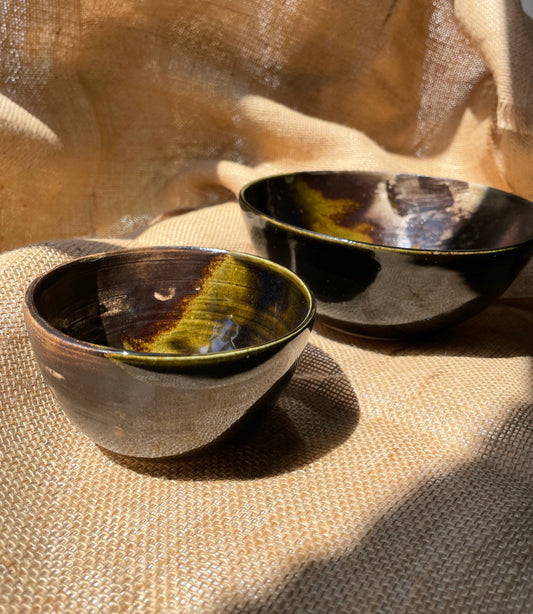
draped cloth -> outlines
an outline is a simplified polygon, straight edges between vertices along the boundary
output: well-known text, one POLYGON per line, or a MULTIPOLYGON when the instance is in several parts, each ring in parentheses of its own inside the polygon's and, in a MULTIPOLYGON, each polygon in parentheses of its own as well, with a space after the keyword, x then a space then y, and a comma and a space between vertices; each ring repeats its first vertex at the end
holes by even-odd
POLYGON ((474 318, 450 330, 418 341, 377 342, 350 337, 317 324, 292 380, 274 407, 241 439, 197 458, 165 463, 143 463, 106 454, 67 421, 37 370, 22 319, 23 294, 30 281, 55 265, 85 254, 142 245, 199 245, 254 252, 235 199, 239 188, 254 178, 291 170, 354 169, 412 172, 476 181, 533 199, 533 23, 516 0, 382 0, 319 0, 103 1, 25 1, 0 5, 0 250, 0 612, 279 612, 443 612, 522 613, 533 609, 532 511, 533 275, 529 266, 504 297, 474 318))

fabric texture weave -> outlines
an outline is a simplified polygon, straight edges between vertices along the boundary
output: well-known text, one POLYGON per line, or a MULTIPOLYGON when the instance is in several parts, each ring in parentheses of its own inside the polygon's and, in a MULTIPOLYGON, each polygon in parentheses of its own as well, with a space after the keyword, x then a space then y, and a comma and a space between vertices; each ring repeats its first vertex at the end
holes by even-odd
POLYGON ((254 252, 235 198, 240 187, 258 176, 300 169, 360 169, 416 172, 472 180, 533 198, 532 23, 517 0, 387 0, 383 1, 243 0, 200 2, 153 0, 145 2, 52 0, 3 4, 0 43, 1 240, 0 269, 0 613, 43 612, 362 613, 403 612, 519 614, 533 610, 532 539, 533 270, 530 264, 500 301, 456 328, 414 342, 382 342, 359 339, 328 330, 319 320, 290 385, 270 412, 243 438, 204 456, 175 462, 143 463, 106 454, 69 423, 40 376, 24 327, 22 304, 27 285, 38 275, 75 257, 125 247, 156 245, 197 245, 254 252))

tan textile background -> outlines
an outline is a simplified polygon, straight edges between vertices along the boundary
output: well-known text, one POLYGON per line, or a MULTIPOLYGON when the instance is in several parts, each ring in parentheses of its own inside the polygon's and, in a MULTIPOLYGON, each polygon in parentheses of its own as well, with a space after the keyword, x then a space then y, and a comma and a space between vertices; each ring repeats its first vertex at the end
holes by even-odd
POLYGON ((521 12, 518 0, 285 1, 87 0, 26 2, 0 3, 0 156, 0 250, 0 288, 0 612, 271 613, 523 613, 533 610, 532 536, 533 272, 531 265, 506 296, 477 317, 445 333, 414 343, 370 342, 330 332, 318 322, 292 383, 268 416, 246 438, 211 455, 172 464, 140 464, 104 454, 67 421, 38 373, 24 328, 21 306, 25 289, 34 276, 76 256, 131 245, 190 244, 253 251, 233 196, 243 183, 259 175, 294 168, 358 168, 418 171, 471 179, 533 197, 532 22, 521 12))
MULTIPOLYGON (((144 465, 107 456, 67 422, 38 373, 25 334, 20 305, 25 287, 36 274, 72 257, 113 247, 116 243, 77 240, 24 247, 0 256, 2 291, 0 466, 0 612, 23 612, 191 612, 362 613, 403 612, 524 614, 533 604, 532 559, 532 487, 533 305, 531 297, 502 301, 453 331, 416 343, 369 342, 331 333, 318 324, 292 383, 264 421, 242 441, 203 458, 175 464, 144 465)), ((251 251, 239 211, 232 202, 161 221, 128 245, 195 244, 251 251)))
POLYGON ((114 235, 140 228, 162 212, 223 202, 250 176, 288 168, 373 168, 423 172, 475 180, 533 198, 532 159, 533 22, 522 12, 519 0, 379 0, 217 0, 206 2, 183 0, 110 1, 27 0, 1 4, 0 59, 0 250, 42 240, 83 235, 114 235))

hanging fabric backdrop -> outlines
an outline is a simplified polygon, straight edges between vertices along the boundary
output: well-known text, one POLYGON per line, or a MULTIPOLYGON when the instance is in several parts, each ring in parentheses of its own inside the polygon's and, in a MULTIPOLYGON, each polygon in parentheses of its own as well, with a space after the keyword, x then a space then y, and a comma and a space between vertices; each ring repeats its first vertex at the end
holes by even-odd
POLYGON ((239 188, 253 178, 294 169, 362 169, 424 173, 476 181, 533 199, 533 22, 522 10, 519 0, 215 0, 194 2, 183 0, 24 0, 0 5, 0 612, 23 612, 275 612, 280 614, 345 612, 520 613, 533 610, 532 514, 533 280, 529 266, 504 297, 475 318, 441 335, 414 342, 372 342, 330 332, 318 322, 289 388, 250 438, 207 456, 174 463, 143 464, 106 455, 67 421, 38 372, 26 334, 21 309, 25 288, 39 274, 79 255, 138 245, 199 245, 253 251, 235 199, 239 188))

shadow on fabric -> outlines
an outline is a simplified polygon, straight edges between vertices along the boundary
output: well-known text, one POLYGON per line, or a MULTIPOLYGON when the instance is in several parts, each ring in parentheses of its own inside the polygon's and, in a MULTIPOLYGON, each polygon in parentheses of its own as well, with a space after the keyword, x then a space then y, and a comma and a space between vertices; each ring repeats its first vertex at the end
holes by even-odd
POLYGON ((316 460, 344 442, 356 427, 359 417, 359 404, 351 384, 339 366, 322 350, 309 344, 304 351, 289 385, 274 406, 251 420, 237 434, 200 454, 167 461, 148 461, 126 458, 104 451, 114 461, 134 471, 161 478, 185 480, 250 479, 266 477, 289 472, 316 460))
POLYGON ((50 241, 42 244, 47 247, 51 248, 62 254, 72 259, 76 259, 82 257, 111 251, 115 251, 125 249, 123 245, 117 244, 107 240, 74 239, 72 240, 66 240, 50 241))
MULTIPOLYGON (((198 454, 166 461, 148 461, 123 457, 102 449, 102 453, 111 458, 114 462, 140 473, 166 479, 197 480, 238 479, 252 479, 289 472, 316 460, 346 440, 354 430, 359 420, 359 402, 351 384, 339 365, 327 354, 310 343, 304 350, 292 379, 274 406, 246 420, 240 428, 228 438, 198 454)), ((73 259, 106 251, 115 251, 125 247, 108 242, 84 240, 48 242, 48 246, 73 259)))
POLYGON ((349 335, 329 328, 318 319, 314 328, 318 333, 331 339, 358 346, 363 349, 390 355, 417 356, 458 356, 495 357, 530 356, 533 345, 533 298, 522 298, 518 299, 500 299, 476 316, 458 325, 430 334, 410 339, 393 341, 375 340, 349 335))
POLYGON ((502 614, 529 612, 533 599, 531 539, 533 521, 531 512, 533 487, 531 470, 533 415, 531 406, 518 409, 506 424, 487 438, 479 456, 474 462, 458 467, 447 475, 436 477, 412 492, 378 521, 362 541, 353 548, 330 558, 312 562, 295 571, 283 585, 254 602, 236 604, 233 613, 273 612, 285 614, 334 612, 338 613, 410 612, 502 614))

